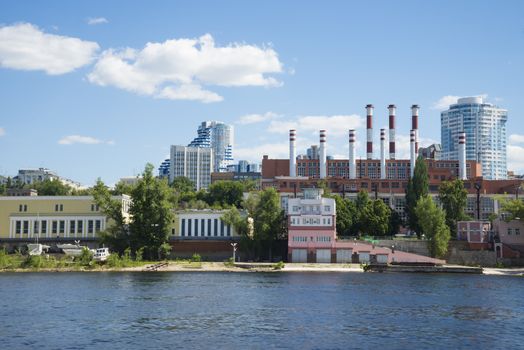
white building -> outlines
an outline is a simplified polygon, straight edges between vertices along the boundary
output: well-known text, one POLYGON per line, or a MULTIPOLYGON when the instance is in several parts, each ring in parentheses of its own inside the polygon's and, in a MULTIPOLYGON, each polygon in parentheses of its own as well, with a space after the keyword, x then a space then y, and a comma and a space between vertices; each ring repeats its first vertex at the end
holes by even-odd
POLYGON ((198 147, 189 147, 177 145, 171 145, 170 160, 169 182, 171 182, 177 177, 183 176, 189 178, 195 185, 196 190, 207 189, 211 183, 211 173, 213 172, 214 156, 212 148, 198 147))
POLYGON ((222 172, 226 172, 228 165, 231 165, 233 161, 234 127, 218 121, 206 121, 201 123, 197 130, 198 136, 187 146, 192 147, 208 147, 213 149, 214 155, 214 164, 213 164, 215 171, 222 172))
POLYGON ((448 110, 441 112, 441 130, 442 160, 457 160, 459 156, 459 133, 466 132, 466 159, 478 161, 482 167, 482 175, 485 179, 492 180, 507 179, 506 133, 507 111, 491 104, 484 102, 482 97, 459 98, 457 103, 450 106, 448 110))
POLYGON ((221 218, 226 212, 226 210, 189 210, 176 212, 176 222, 174 232, 171 233, 177 238, 190 239, 206 238, 219 239, 224 239, 239 236, 234 228, 234 227, 223 222, 221 218))
POLYGON ((47 180, 57 180, 64 184, 69 186, 75 189, 82 189, 87 188, 78 182, 65 178, 61 177, 54 172, 49 169, 45 168, 40 168, 36 169, 19 169, 18 174, 13 180, 18 181, 24 184, 30 184, 47 180))

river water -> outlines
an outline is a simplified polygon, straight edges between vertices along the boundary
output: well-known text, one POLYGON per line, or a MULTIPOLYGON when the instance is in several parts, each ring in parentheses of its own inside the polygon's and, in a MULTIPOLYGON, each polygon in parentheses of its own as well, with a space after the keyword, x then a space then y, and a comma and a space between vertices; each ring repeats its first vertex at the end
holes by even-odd
POLYGON ((518 348, 524 346, 524 279, 516 277, 438 274, 316 273, 197 273, 0 273, 0 349, 169 349, 182 348, 205 349, 326 349, 373 348, 396 349, 518 348))

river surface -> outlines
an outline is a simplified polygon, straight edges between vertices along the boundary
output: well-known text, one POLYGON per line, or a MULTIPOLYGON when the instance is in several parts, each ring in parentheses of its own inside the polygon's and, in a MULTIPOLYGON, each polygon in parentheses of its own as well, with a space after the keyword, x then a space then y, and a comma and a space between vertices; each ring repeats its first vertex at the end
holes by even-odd
POLYGON ((357 348, 394 349, 521 348, 524 344, 524 279, 516 277, 441 274, 313 273, 198 273, 0 273, 0 349, 169 349, 182 348, 205 349, 342 349, 357 348))

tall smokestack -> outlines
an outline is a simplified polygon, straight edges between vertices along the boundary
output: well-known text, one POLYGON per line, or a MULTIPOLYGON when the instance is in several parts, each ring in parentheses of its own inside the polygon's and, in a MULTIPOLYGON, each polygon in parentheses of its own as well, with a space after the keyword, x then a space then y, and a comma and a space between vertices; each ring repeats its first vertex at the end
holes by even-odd
POLYGON ((415 147, 416 147, 415 142, 415 130, 411 129, 413 130, 410 130, 410 177, 413 178, 414 174, 415 164, 416 160, 416 156, 415 147))
POLYGON ((292 129, 289 132, 289 147, 290 145, 289 154, 289 176, 294 177, 296 177, 296 130, 292 129))
POLYGON ((389 114, 389 158, 393 160, 395 159, 395 124, 396 106, 392 104, 388 106, 389 114))
POLYGON ((320 130, 320 149, 319 160, 320 170, 319 174, 321 179, 327 178, 326 177, 326 150, 327 152, 326 147, 327 147, 326 142, 326 131, 324 130, 320 130))
POLYGON ((374 107, 370 104, 368 104, 367 106, 366 104, 367 116, 367 159, 372 159, 373 155, 373 143, 372 120, 374 107))
POLYGON ((352 179, 356 179, 356 150, 355 146, 356 138, 356 133, 354 129, 350 129, 352 130, 349 130, 349 178, 352 179))
POLYGON ((412 105, 411 110, 412 108, 412 128, 415 132, 415 150, 416 156, 418 156, 419 142, 418 120, 419 114, 419 106, 417 105, 412 105))
POLYGON ((380 162, 380 178, 382 179, 386 179, 386 159, 385 138, 385 129, 381 129, 380 132, 380 151, 381 155, 380 162))
POLYGON ((459 163, 459 178, 462 180, 467 180, 466 163, 466 133, 464 132, 460 132, 459 135, 458 155, 459 163))

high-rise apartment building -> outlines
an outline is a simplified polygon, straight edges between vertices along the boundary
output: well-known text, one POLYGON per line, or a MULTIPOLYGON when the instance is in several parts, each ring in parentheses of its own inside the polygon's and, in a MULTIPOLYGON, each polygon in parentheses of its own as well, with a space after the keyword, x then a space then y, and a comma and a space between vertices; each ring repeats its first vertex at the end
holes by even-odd
POLYGON ((467 97, 458 99, 457 103, 450 106, 448 110, 441 112, 441 131, 442 159, 449 160, 457 160, 459 156, 459 133, 466 132, 466 159, 480 162, 482 169, 482 176, 488 180, 507 179, 506 133, 507 111, 484 101, 482 97, 467 97))
POLYGON ((195 190, 207 189, 211 182, 211 174, 213 171, 214 157, 212 148, 206 147, 189 147, 176 145, 172 145, 170 152, 169 182, 171 182, 177 177, 183 176, 189 178, 195 185, 195 190))
POLYGON ((233 163, 233 154, 234 132, 233 126, 217 121, 206 121, 201 123, 197 131, 198 135, 187 147, 202 147, 211 148, 214 153, 214 167, 215 171, 223 172, 227 171, 227 166, 233 163))

